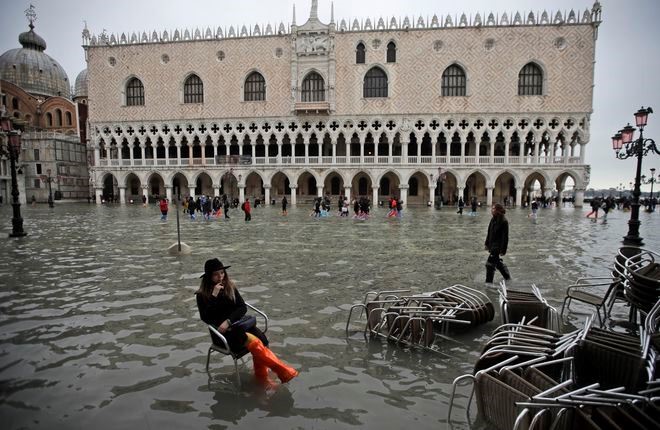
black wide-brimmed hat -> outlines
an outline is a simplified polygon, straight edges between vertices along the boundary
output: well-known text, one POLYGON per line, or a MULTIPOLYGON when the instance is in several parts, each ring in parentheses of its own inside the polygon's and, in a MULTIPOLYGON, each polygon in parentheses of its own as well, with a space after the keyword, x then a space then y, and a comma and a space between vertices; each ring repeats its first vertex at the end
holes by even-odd
POLYGON ((224 266, 222 262, 219 259, 215 258, 214 259, 210 259, 205 262, 204 269, 204 274, 199 278, 206 276, 206 275, 210 276, 213 273, 220 270, 224 270, 232 266, 224 266))

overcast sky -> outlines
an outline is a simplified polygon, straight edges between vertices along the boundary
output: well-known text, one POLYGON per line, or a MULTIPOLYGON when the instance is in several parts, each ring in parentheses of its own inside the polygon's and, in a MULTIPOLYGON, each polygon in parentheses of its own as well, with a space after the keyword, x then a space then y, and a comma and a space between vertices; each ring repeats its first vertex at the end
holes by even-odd
MULTIPOLYGON (((111 1, 91 0, 2 0, 0 19, 0 53, 20 46, 17 39, 19 33, 28 30, 24 12, 31 3, 35 5, 37 16, 35 31, 47 41, 47 53, 63 66, 72 82, 80 71, 86 67, 80 41, 85 20, 90 31, 98 36, 104 28, 110 33, 157 31, 200 27, 200 29, 260 24, 290 24, 295 2, 297 24, 303 24, 309 15, 311 0, 186 0, 115 0, 111 1)), ((660 0, 602 0, 603 18, 596 46, 595 85, 591 126, 591 140, 586 149, 586 162, 592 166, 590 188, 615 188, 621 183, 627 186, 634 179, 635 165, 632 159, 622 161, 615 159, 611 144, 611 136, 628 122, 634 122, 633 113, 643 105, 655 108, 657 113, 650 116, 645 136, 659 139, 660 123, 660 0)), ((453 2, 433 0, 336 0, 334 4, 335 20, 370 17, 374 23, 381 17, 424 16, 466 14, 508 13, 511 18, 519 10, 524 17, 529 11, 566 11, 572 9, 582 12, 594 4, 589 0, 465 0, 453 2)), ((660 156, 650 154, 644 159, 643 172, 648 175, 651 167, 660 168, 660 156)), ((330 1, 319 0, 319 19, 327 23, 330 17, 330 1)), ((641 189, 649 192, 648 184, 641 189)))

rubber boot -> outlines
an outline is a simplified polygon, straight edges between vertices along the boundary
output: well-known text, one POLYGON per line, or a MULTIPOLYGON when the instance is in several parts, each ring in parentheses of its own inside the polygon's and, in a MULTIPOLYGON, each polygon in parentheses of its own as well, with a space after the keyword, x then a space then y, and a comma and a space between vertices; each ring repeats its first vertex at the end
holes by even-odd
POLYGON ((271 369, 275 372, 282 383, 286 383, 298 375, 297 371, 291 367, 285 364, 277 358, 273 352, 264 346, 261 340, 252 335, 248 334, 248 339, 247 348, 253 356, 253 360, 257 363, 271 369))
POLYGON ((275 389, 277 384, 269 378, 268 367, 260 360, 255 356, 253 356, 253 362, 255 377, 258 383, 262 386, 268 390, 275 389))
POLYGON ((491 284, 493 283, 495 271, 495 268, 489 265, 486 265, 486 270, 487 268, 486 275, 486 281, 484 282, 491 284))

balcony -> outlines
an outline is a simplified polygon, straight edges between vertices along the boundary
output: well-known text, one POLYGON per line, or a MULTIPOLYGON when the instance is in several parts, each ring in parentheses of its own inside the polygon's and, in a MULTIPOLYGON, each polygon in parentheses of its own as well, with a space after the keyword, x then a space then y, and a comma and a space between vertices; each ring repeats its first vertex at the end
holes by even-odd
POLYGON ((330 102, 296 102, 294 108, 295 112, 298 114, 330 114, 330 102))
POLYGON ((101 158, 99 166, 126 167, 165 166, 190 166, 194 168, 211 166, 234 167, 238 165, 245 166, 377 166, 394 166, 409 167, 417 165, 421 167, 436 166, 469 166, 500 167, 504 165, 518 166, 522 165, 545 166, 576 165, 583 164, 578 156, 561 157, 507 156, 449 156, 445 155, 435 156, 390 156, 386 155, 370 156, 316 156, 283 156, 251 157, 247 155, 220 155, 215 157, 197 158, 166 159, 162 158, 128 159, 113 159, 101 158))

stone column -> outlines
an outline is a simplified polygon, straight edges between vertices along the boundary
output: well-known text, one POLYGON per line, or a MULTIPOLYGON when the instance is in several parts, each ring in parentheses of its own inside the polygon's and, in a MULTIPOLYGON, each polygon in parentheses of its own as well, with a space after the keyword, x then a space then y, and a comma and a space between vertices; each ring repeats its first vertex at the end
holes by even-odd
POLYGON ((401 143, 401 151, 402 163, 404 164, 408 164, 408 150, 409 140, 407 141, 400 141, 401 143))
POLYGON ((304 157, 305 165, 309 165, 309 142, 310 141, 306 140, 304 142, 304 157))
POLYGON ((350 158, 351 154, 350 149, 350 138, 349 138, 345 140, 345 144, 346 150, 345 149, 346 155, 346 161, 349 165, 350 163, 350 158))
POLYGON ((547 187, 543 189, 543 194, 546 199, 550 199, 552 196, 552 194, 553 188, 547 187))
POLYGON ((166 195, 167 200, 171 202, 172 200, 173 195, 173 191, 172 187, 167 187, 167 186, 165 187, 166 195))
POLYGON ((148 192, 148 188, 147 186, 143 186, 142 189, 142 195, 146 198, 146 202, 148 203, 148 199, 149 197, 148 192))
POLYGON ((144 142, 140 142, 139 146, 141 150, 141 154, 142 166, 145 166, 146 164, 146 145, 144 142))
POLYGON ((509 164, 509 160, 510 142, 511 141, 510 136, 505 140, 505 141, 504 164, 507 165, 509 164))
POLYGON ((435 206, 435 193, 437 186, 435 183, 431 183, 430 185, 429 183, 429 200, 431 204, 431 208, 435 206))
MULTIPOLYGON (((464 195, 465 187, 459 187, 461 186, 457 187, 458 193, 458 199, 463 198, 464 198, 464 195)), ((458 200, 457 199, 455 203, 457 204, 458 200)), ((464 201, 466 204, 468 203, 464 201)))
POLYGON ((291 205, 296 205, 297 203, 297 198, 296 200, 297 194, 297 185, 291 185, 290 187, 291 191, 291 195, 290 199, 291 205))
POLYGON ((350 202, 351 198, 351 187, 344 187, 344 196, 348 198, 350 202))
POLYGON ((487 197, 487 198, 486 206, 489 208, 492 206, 493 202, 493 187, 486 187, 487 197))
POLYGON ((372 207, 377 207, 378 203, 378 194, 379 186, 374 186, 376 185, 372 186, 372 207))
POLYGON ((585 152, 586 142, 582 143, 582 142, 578 145, 580 145, 580 164, 584 164, 585 152))
POLYGON ((189 186, 189 196, 194 198, 195 196, 195 186, 189 186))
POLYGON ((103 188, 101 187, 97 187, 96 189, 95 187, 95 192, 96 200, 95 200, 97 205, 101 205, 102 204, 102 200, 103 188))
POLYGON ((264 185, 265 194, 264 197, 265 202, 264 205, 270 205, 270 200, 271 200, 270 196, 270 192, 271 186, 269 185, 264 185))
POLYGON ((219 197, 220 195, 220 185, 212 185, 213 187, 214 193, 214 197, 219 197))
POLYGON ((120 193, 119 200, 120 204, 123 205, 126 203, 126 187, 119 187, 119 195, 120 193))
POLYGON ((360 148, 360 163, 361 165, 364 164, 364 139, 360 137, 360 144, 359 142, 360 148))
POLYGON ((460 144, 460 149, 461 147, 460 156, 460 163, 463 164, 465 163, 465 147, 467 143, 465 139, 461 136, 459 134, 460 144))
POLYGON ((277 144, 278 149, 277 158, 277 164, 282 164, 282 148, 283 144, 281 140, 281 137, 278 137, 277 144))
POLYGON ((94 165, 96 166, 100 166, 100 150, 99 146, 95 146, 94 149, 94 165))
POLYGON ((407 194, 408 184, 403 184, 399 186, 400 193, 399 200, 402 201, 403 201, 403 207, 407 207, 407 194))
POLYGON ((522 197, 523 187, 516 187, 516 192, 515 203, 516 207, 521 207, 522 203, 522 197))
POLYGON ((245 201, 245 185, 240 185, 240 184, 238 185, 239 191, 239 202, 242 203, 245 201))
POLYGON ((322 186, 317 185, 317 197, 322 197, 323 195, 323 186, 321 185, 322 186))
POLYGON ((574 207, 582 208, 584 204, 584 189, 581 189, 575 188, 574 193, 575 191, 575 196, 574 207))
POLYGON ((180 142, 176 142, 175 144, 177 152, 177 165, 181 165, 181 144, 180 142))
POLYGON ((336 148, 337 144, 336 142, 332 142, 332 165, 337 164, 336 157, 336 148))
POLYGON ((393 142, 389 139, 388 138, 389 143, 388 144, 389 148, 388 157, 388 163, 391 164, 393 163, 393 142))

